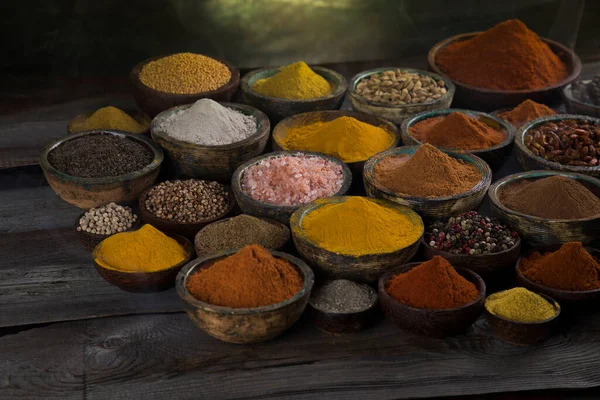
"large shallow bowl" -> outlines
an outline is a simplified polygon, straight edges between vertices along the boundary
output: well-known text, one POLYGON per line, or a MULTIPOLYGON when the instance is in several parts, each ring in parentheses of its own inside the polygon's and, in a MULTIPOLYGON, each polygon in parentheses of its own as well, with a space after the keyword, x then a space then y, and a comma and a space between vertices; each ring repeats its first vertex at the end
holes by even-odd
MULTIPOLYGON (((600 215, 588 218, 567 220, 541 218, 523 214, 508 208, 501 203, 500 199, 503 190, 513 184, 522 180, 536 180, 556 175, 561 175, 575 179, 592 191, 595 195, 600 196, 600 180, 586 175, 570 173, 562 173, 550 171, 530 171, 526 172, 510 175, 494 183, 489 189, 488 193, 490 200, 492 212, 497 218, 517 231, 523 240, 531 245, 539 246, 564 243, 572 241, 579 241, 585 243, 591 243, 600 238, 600 215)), ((548 197, 553 195, 549 192, 548 197)))
POLYGON ((178 294, 185 304, 186 311, 191 320, 204 332, 222 341, 243 344, 265 341, 276 337, 288 329, 299 319, 307 304, 314 282, 314 275, 312 271, 302 260, 287 254, 270 250, 273 256, 288 261, 296 269, 303 279, 302 289, 292 297, 282 302, 266 306, 254 308, 234 308, 214 305, 200 301, 190 294, 187 289, 187 281, 190 275, 201 269, 209 268, 217 261, 235 253, 238 249, 233 249, 194 260, 183 267, 176 278, 176 286, 178 294))
POLYGON ((542 88, 527 90, 502 90, 481 88, 458 82, 445 74, 437 64, 436 59, 441 50, 453 43, 470 39, 483 32, 474 32, 456 35, 443 40, 432 47, 428 55, 428 62, 431 70, 453 81, 456 87, 455 100, 456 105, 466 108, 491 111, 504 108, 515 107, 528 98, 539 103, 551 104, 560 102, 560 92, 563 87, 576 79, 581 71, 581 61, 574 51, 559 43, 545 38, 541 38, 550 48, 567 66, 568 76, 557 84, 542 88))
POLYGON ((483 200, 491 182, 492 173, 489 166, 477 156, 465 154, 446 152, 451 156, 477 166, 482 175, 481 180, 471 189, 463 193, 451 196, 433 198, 410 196, 395 193, 390 190, 379 185, 376 181, 374 175, 374 168, 384 157, 403 154, 412 155, 420 146, 406 146, 388 150, 377 154, 369 159, 364 167, 363 178, 366 192, 369 197, 380 198, 415 209, 424 219, 439 219, 477 209, 483 200))
MULTIPOLYGON (((567 112, 571 114, 581 115, 585 115, 597 118, 600 117, 600 105, 596 105, 588 103, 583 102, 579 100, 574 97, 572 91, 572 87, 573 83, 570 83, 563 88, 562 92, 562 96, 567 112)), ((588 83, 592 80, 588 79, 586 80, 582 80, 579 82, 588 83)))
MULTIPOLYGON (((139 134, 148 134, 150 130, 151 118, 145 113, 139 110, 125 109, 121 110, 129 115, 140 124, 147 127, 143 132, 128 132, 126 133, 139 134)), ((96 110, 80 114, 76 116, 68 122, 67 129, 68 134, 78 133, 84 131, 74 131, 74 126, 77 124, 82 124, 96 112, 96 110)))
POLYGON ((141 192, 154 183, 157 177, 164 157, 162 149, 153 142, 142 135, 131 134, 118 131, 97 130, 99 131, 88 131, 67 136, 50 143, 41 153, 39 163, 50 186, 63 200, 79 208, 86 209, 100 206, 111 202, 120 203, 128 203, 137 200, 141 192), (128 174, 110 177, 86 178, 72 176, 62 172, 53 167, 48 160, 48 154, 53 150, 67 141, 82 137, 101 133, 125 138, 143 144, 153 155, 153 159, 148 165, 141 169, 128 174))

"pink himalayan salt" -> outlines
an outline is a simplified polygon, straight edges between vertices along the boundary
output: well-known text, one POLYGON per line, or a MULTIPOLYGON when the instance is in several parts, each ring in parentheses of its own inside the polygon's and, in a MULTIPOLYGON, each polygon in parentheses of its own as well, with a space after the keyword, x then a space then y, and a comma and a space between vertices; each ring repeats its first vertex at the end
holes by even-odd
POLYGON ((295 155, 278 157, 264 160, 246 169, 241 182, 242 189, 254 200, 281 206, 290 206, 307 203, 319 198, 331 196, 339 191, 343 182, 342 169, 340 165, 321 157, 304 155, 300 152, 295 155))

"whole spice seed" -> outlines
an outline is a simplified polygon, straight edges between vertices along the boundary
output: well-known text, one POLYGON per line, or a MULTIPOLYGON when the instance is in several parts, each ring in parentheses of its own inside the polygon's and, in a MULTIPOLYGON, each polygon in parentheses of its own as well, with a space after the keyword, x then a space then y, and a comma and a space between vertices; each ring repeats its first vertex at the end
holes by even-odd
POLYGON ((393 105, 402 105, 432 102, 443 96, 447 91, 444 80, 437 81, 429 76, 396 69, 373 74, 363 78, 359 81, 356 87, 356 93, 370 101, 393 105))
POLYGON ((342 313, 353 313, 363 311, 373 305, 377 298, 375 291, 367 285, 354 282, 349 280, 340 279, 327 282, 320 286, 313 289, 309 302, 315 308, 325 312, 342 313))
POLYGON ((130 207, 118 205, 114 203, 110 203, 101 207, 88 210, 79 221, 79 225, 76 230, 101 235, 110 235, 130 229, 138 218, 132 211, 130 207))
POLYGON ((571 89, 573 97, 578 100, 585 103, 592 104, 597 106, 600 105, 600 75, 595 75, 592 80, 586 82, 582 81, 577 81, 573 83, 571 89))
POLYGON ((550 161, 573 166, 595 167, 599 165, 600 151, 600 126, 589 121, 569 119, 570 120, 552 121, 547 122, 528 130, 523 139, 526 146, 536 155, 550 161))
POLYGON ((145 203, 146 208, 157 217, 168 220, 185 223, 194 223, 209 219, 213 219, 222 216, 228 208, 230 203, 230 195, 221 183, 190 179, 186 180, 167 181, 160 183, 149 190, 145 203))

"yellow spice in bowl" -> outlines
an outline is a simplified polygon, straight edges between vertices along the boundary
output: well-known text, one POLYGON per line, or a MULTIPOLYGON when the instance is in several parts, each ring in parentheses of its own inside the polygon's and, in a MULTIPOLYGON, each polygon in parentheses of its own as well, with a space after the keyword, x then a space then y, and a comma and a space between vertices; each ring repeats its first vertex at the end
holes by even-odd
POLYGON ((525 323, 532 323, 545 321, 555 316, 556 310, 554 306, 543 297, 522 287, 519 287, 496 293, 491 295, 486 299, 485 306, 488 311, 494 315, 513 321, 525 323))
POLYGON ((134 133, 141 133, 145 131, 149 128, 149 124, 143 124, 139 122, 131 116, 118 108, 111 106, 101 108, 94 112, 91 116, 80 122, 72 122, 71 129, 73 133, 91 130, 100 130, 104 129, 113 130, 119 130, 134 133))
POLYGON ((303 100, 323 97, 331 94, 332 90, 331 86, 327 80, 320 75, 316 73, 304 62, 298 62, 285 67, 279 72, 271 77, 257 80, 251 88, 261 94, 266 96, 294 100, 303 100))

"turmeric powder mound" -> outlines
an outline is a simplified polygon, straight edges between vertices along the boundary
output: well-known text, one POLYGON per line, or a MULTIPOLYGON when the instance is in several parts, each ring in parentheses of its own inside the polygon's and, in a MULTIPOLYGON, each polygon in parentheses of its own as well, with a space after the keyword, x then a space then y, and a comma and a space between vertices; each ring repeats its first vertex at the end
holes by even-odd
POLYGON ((91 116, 81 123, 72 124, 71 128, 74 133, 89 130, 101 130, 105 129, 114 130, 119 130, 134 133, 141 133, 148 129, 148 126, 140 123, 128 114, 118 108, 111 106, 101 108, 94 112, 91 116))
POLYGON ((329 95, 332 91, 331 86, 327 80, 320 75, 316 73, 304 62, 298 62, 287 66, 270 78, 261 79, 255 82, 252 88, 259 93, 267 96, 288 99, 310 99, 322 97, 329 95))

